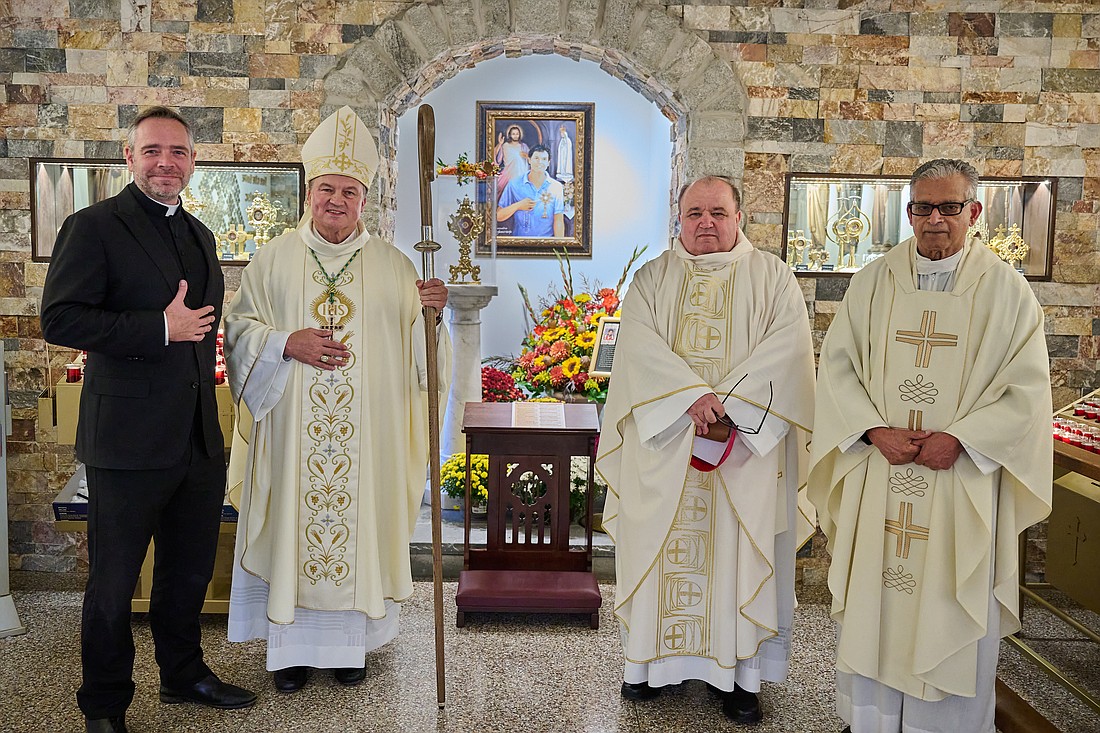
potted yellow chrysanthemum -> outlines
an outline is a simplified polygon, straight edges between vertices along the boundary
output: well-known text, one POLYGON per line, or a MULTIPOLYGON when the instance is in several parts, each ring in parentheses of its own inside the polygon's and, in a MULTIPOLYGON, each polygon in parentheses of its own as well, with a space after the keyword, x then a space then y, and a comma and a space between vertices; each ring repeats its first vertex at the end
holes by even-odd
MULTIPOLYGON (((445 498, 442 508, 443 518, 450 521, 463 522, 466 491, 466 453, 454 453, 442 465, 440 470, 441 488, 445 498)), ((471 457, 471 511, 474 516, 484 516, 487 496, 488 472, 488 455, 476 454, 471 457)))

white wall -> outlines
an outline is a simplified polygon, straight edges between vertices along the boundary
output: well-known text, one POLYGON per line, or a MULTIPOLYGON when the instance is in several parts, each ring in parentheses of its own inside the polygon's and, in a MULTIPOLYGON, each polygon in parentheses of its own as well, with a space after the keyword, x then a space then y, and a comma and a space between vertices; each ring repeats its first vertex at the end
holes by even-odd
MULTIPOLYGON (((595 102, 593 169, 592 258, 572 258, 575 289, 580 287, 582 275, 605 286, 614 286, 634 246, 650 245, 643 259, 652 259, 668 246, 671 151, 670 124, 656 106, 590 61, 573 61, 554 54, 513 58, 498 57, 462 72, 427 95, 425 101, 434 107, 436 123, 436 157, 451 163, 463 152, 474 160, 476 149, 476 101, 595 102)), ((497 257, 496 282, 500 293, 482 313, 482 356, 518 354, 524 333, 523 309, 517 283, 525 285, 537 309, 537 298, 561 280, 557 260, 552 257, 497 257)), ((416 112, 413 108, 399 120, 396 244, 420 267, 420 256, 411 248, 420 237, 416 112)), ((436 239, 442 243, 451 241, 444 217, 435 214, 436 239)), ((457 253, 437 257, 437 275, 446 281, 449 274, 444 265, 457 260, 457 253)))

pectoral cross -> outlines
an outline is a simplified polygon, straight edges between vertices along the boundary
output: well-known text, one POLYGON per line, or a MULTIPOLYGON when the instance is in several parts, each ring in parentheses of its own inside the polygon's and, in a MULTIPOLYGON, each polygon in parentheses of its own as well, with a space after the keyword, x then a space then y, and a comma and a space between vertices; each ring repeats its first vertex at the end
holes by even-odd
POLYGON ((343 326, 338 326, 339 316, 339 309, 338 305, 335 301, 331 299, 322 306, 323 314, 325 321, 323 328, 333 334, 337 330, 341 330, 343 326))

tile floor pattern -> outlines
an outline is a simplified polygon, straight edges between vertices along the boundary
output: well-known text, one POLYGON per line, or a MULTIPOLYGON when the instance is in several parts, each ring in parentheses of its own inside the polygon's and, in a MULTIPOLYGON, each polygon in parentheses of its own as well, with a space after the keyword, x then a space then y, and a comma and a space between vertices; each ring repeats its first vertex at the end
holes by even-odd
MULTIPOLYGON (((191 705, 165 706, 156 699, 157 676, 148 626, 140 616, 135 620, 137 693, 126 719, 132 732, 252 733, 282 731, 367 731, 373 733, 436 731, 486 732, 618 732, 737 731, 722 715, 717 701, 696 681, 667 690, 656 701, 633 703, 622 700, 618 692, 622 669, 617 630, 610 611, 611 586, 605 586, 600 630, 592 632, 581 617, 469 614, 466 629, 454 628, 454 583, 445 584, 448 703, 441 713, 435 705, 434 655, 430 583, 416 583, 414 596, 404 606, 401 635, 395 642, 368 656, 368 679, 357 688, 341 688, 328 673, 315 672, 308 687, 293 695, 276 694, 264 666, 264 643, 228 644, 223 616, 204 617, 205 652, 212 667, 226 679, 261 693, 256 707, 245 711, 217 711, 191 705)), ((84 730, 72 695, 79 682, 79 623, 81 592, 73 590, 30 589, 35 583, 13 578, 16 605, 29 634, 0 641, 0 730, 16 733, 84 730)), ((796 616, 792 674, 784 685, 768 685, 762 695, 766 722, 749 729, 756 733, 837 733, 844 725, 834 712, 833 633, 824 598, 804 598, 796 616)), ((1006 681, 1068 733, 1100 732, 1100 718, 1021 660, 1014 650, 1001 655, 1006 681)), ((1099 682, 1097 646, 1074 640, 1060 624, 1039 618, 1032 637, 1091 683, 1099 682)))

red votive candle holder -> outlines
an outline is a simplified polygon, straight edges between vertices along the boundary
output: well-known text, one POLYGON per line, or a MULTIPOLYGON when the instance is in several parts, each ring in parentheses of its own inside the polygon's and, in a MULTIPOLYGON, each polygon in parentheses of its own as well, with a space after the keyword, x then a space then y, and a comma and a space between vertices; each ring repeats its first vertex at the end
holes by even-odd
POLYGON ((224 366, 217 366, 215 369, 215 384, 223 384, 226 379, 226 371, 224 366))
POLYGON ((82 368, 80 364, 66 364, 66 382, 71 383, 79 382, 82 377, 82 368))

